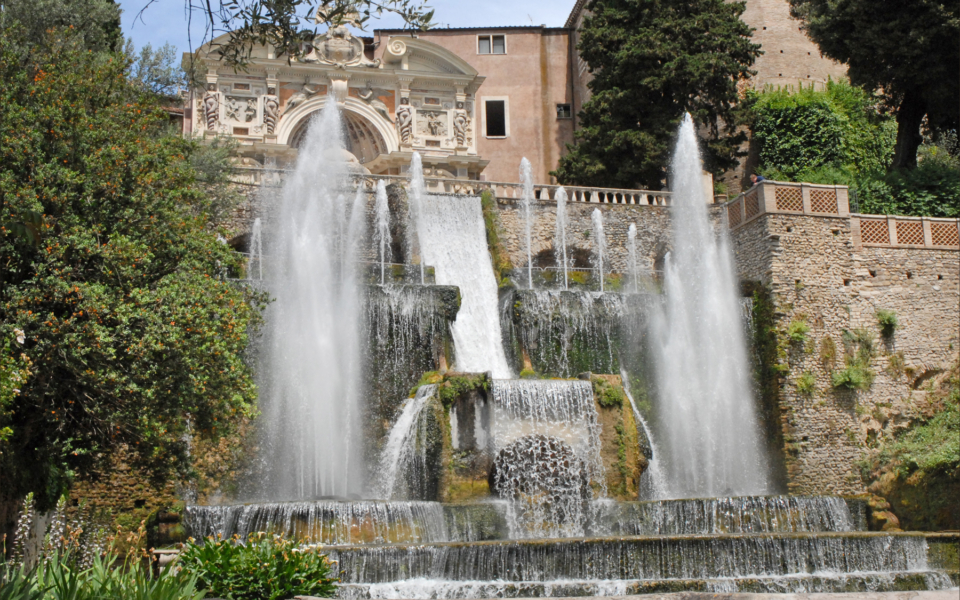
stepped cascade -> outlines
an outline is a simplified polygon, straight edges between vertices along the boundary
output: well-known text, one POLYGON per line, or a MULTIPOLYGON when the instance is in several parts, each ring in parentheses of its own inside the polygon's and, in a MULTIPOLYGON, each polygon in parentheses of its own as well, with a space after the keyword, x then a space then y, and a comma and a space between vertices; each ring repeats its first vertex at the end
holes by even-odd
POLYGON ((251 264, 272 297, 264 339, 256 349, 263 409, 261 450, 239 497, 220 506, 186 506, 182 522, 191 536, 276 534, 321 547, 338 566, 340 598, 500 598, 617 595, 678 591, 823 592, 862 590, 944 589, 956 586, 958 574, 948 559, 958 535, 868 531, 868 502, 853 497, 778 495, 759 442, 764 434, 755 413, 747 339, 752 321, 752 302, 739 299, 729 251, 708 220, 692 120, 683 121, 672 167, 671 237, 661 280, 639 262, 642 221, 624 222, 591 205, 582 213, 560 187, 553 198, 535 195, 530 163, 521 165, 521 197, 501 200, 516 220, 514 275, 494 264, 496 224, 486 200, 470 195, 427 193, 420 154, 413 153, 408 183, 365 187, 343 158, 342 125, 336 102, 329 102, 310 125, 297 164, 257 225, 258 241, 251 264), (555 257, 556 275, 533 287, 533 235, 542 240, 536 212, 545 206, 556 213, 553 247, 536 258, 555 257))

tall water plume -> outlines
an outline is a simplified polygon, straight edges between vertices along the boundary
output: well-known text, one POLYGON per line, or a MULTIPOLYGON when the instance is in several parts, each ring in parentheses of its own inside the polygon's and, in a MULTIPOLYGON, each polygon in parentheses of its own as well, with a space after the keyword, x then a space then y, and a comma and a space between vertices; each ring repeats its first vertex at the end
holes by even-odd
POLYGON ((603 223, 603 213, 597 208, 592 212, 591 219, 593 228, 594 246, 594 259, 598 272, 601 292, 604 291, 604 261, 606 249, 606 240, 603 223))
POLYGON ((522 158, 520 166, 520 181, 522 185, 522 192, 521 205, 524 213, 525 235, 525 245, 527 255, 528 287, 533 288, 532 238, 532 206, 534 192, 533 187, 532 167, 530 162, 526 158, 522 158))
POLYGON ((375 240, 378 244, 378 248, 380 261, 380 281, 381 285, 385 285, 385 267, 388 262, 387 257, 387 252, 392 241, 390 230, 390 218, 388 198, 384 181, 382 179, 377 182, 375 201, 375 240))
POLYGON ((568 197, 565 188, 561 186, 556 190, 556 214, 555 237, 554 241, 557 265, 562 269, 563 275, 563 289, 568 290, 568 271, 566 230, 568 225, 567 204, 568 197))
POLYGON ((633 281, 634 293, 639 292, 639 276, 637 256, 637 248, 636 241, 637 231, 635 223, 631 223, 628 229, 628 243, 627 245, 629 257, 629 264, 630 276, 633 281))
POLYGON ((682 123, 672 163, 673 201, 672 211, 673 249, 665 261, 664 303, 652 321, 656 350, 656 377, 659 394, 659 439, 663 443, 665 468, 671 491, 675 497, 763 494, 769 492, 767 460, 761 448, 759 425, 754 407, 733 259, 724 234, 718 235, 711 226, 701 181, 701 162, 693 121, 688 114, 682 123))
POLYGON ((256 274, 256 279, 263 280, 263 260, 262 237, 262 223, 260 218, 256 218, 252 226, 250 247, 249 249, 250 259, 248 263, 248 270, 247 279, 254 279, 254 274, 256 274), (256 264, 256 272, 253 271, 253 264, 256 264))
POLYGON ((266 283, 274 302, 267 308, 263 359, 260 366, 260 396, 263 413, 262 440, 262 474, 254 496, 294 500, 359 493, 364 483, 361 460, 360 403, 360 306, 356 267, 365 218, 364 198, 359 189, 350 204, 340 192, 347 182, 341 118, 336 103, 330 102, 311 122, 295 170, 288 177, 278 199, 265 238, 271 262, 266 283))
POLYGON ((414 152, 411 160, 410 173, 410 193, 408 199, 408 224, 407 231, 410 232, 407 237, 408 245, 408 257, 413 260, 415 247, 420 253, 420 273, 421 285, 425 284, 425 267, 423 257, 422 243, 419 238, 421 229, 420 218, 422 211, 423 199, 425 195, 425 185, 422 167, 422 159, 419 152, 414 152))
POLYGON ((436 284, 458 286, 461 294, 461 306, 451 330, 454 343, 456 369, 468 372, 492 372, 495 378, 510 378, 511 374, 502 345, 498 306, 498 288, 487 244, 480 199, 476 197, 443 197, 424 195, 419 211, 418 230, 422 253, 421 264, 426 262, 435 268, 436 284))

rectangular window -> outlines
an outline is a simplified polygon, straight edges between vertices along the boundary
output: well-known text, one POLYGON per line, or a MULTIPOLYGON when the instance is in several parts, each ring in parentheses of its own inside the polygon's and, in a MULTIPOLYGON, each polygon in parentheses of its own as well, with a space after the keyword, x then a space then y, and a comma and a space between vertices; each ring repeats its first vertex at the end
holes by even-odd
POLYGON ((249 135, 249 128, 234 127, 233 130, 233 134, 236 135, 240 135, 244 136, 249 135))
POLYGON ((556 107, 557 119, 568 119, 572 118, 572 109, 570 104, 557 104, 556 107))
POLYGON ((478 54, 506 54, 505 41, 505 36, 501 35, 482 35, 478 37, 478 54))
POLYGON ((441 103, 439 98, 431 97, 425 97, 424 100, 424 104, 429 105, 440 105, 441 103))
POLYGON ((485 103, 485 124, 487 137, 506 137, 507 133, 506 120, 506 100, 487 100, 485 103))
POLYGON ((233 89, 236 90, 250 90, 250 84, 246 83, 234 83, 233 85, 233 89))

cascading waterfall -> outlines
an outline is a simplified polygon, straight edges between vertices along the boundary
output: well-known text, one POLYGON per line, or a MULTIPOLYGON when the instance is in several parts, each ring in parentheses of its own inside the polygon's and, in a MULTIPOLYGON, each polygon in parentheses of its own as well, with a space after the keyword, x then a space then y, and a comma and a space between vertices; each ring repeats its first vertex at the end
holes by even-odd
POLYGON ((512 538, 582 535, 588 517, 586 504, 591 483, 601 496, 605 496, 605 482, 600 450, 600 429, 591 383, 583 381, 513 380, 495 380, 490 387, 493 395, 492 449, 497 467, 494 488, 509 499, 508 521, 512 538))
POLYGON ((673 249, 667 258, 664 278, 665 300, 653 320, 657 384, 659 400, 657 437, 662 444, 664 466, 671 492, 677 497, 700 497, 759 494, 769 492, 768 464, 761 447, 759 425, 755 412, 733 261, 723 232, 718 236, 710 224, 701 181, 701 162, 693 121, 688 114, 683 121, 672 163, 673 199, 672 211, 673 249))
POLYGON ((252 226, 250 246, 250 260, 248 264, 248 273, 247 278, 252 279, 253 272, 251 271, 254 261, 257 266, 257 280, 263 280, 263 261, 262 238, 262 223, 260 218, 256 218, 252 226))
POLYGON ((546 376, 570 378, 584 371, 600 373, 615 373, 619 371, 630 350, 640 346, 640 338, 645 327, 648 299, 643 295, 551 290, 518 290, 513 293, 504 295, 501 302, 501 328, 507 335, 507 346, 512 348, 514 365, 518 365, 521 360, 515 349, 517 345, 524 347, 535 371, 546 376))
POLYGON ((606 250, 606 240, 603 223, 603 215, 600 209, 594 209, 591 218, 593 228, 594 248, 594 258, 598 271, 601 292, 604 291, 604 258, 606 250))
POLYGON ((949 577, 931 570, 927 562, 925 538, 905 535, 793 534, 705 537, 698 536, 605 538, 580 540, 541 540, 490 542, 479 544, 394 545, 378 547, 348 546, 330 548, 330 559, 337 561, 342 574, 342 597, 444 598, 575 596, 597 594, 612 589, 631 594, 662 590, 664 581, 675 584, 670 589, 784 592, 789 591, 846 591, 852 581, 878 589, 895 590, 898 582, 927 579, 929 589, 945 589, 951 586, 949 577))
POLYGON ((434 267, 437 284, 459 286, 462 302, 452 329, 457 370, 467 372, 492 372, 495 378, 509 378, 511 374, 502 345, 498 308, 498 289, 487 244, 480 199, 476 197, 441 197, 428 195, 423 197, 420 210, 418 234, 422 247, 422 259, 434 267))
POLYGON ((636 502, 632 503, 603 503, 598 520, 605 535, 677 535, 758 534, 781 533, 852 532, 858 530, 853 517, 845 501, 841 497, 761 496, 636 502))
POLYGON ((561 186, 556 190, 556 214, 555 237, 554 243, 556 256, 556 262, 558 267, 562 269, 563 277, 563 289, 568 290, 568 279, 567 241, 566 232, 568 225, 567 204, 568 198, 565 188, 561 186))
POLYGON ((650 500, 669 497, 668 485, 662 467, 655 439, 646 421, 638 408, 631 392, 629 375, 625 369, 621 367, 620 373, 624 391, 631 405, 635 420, 642 428, 650 450, 647 467, 641 475, 639 494, 639 498, 650 500))
POLYGON ((360 294, 357 282, 357 259, 366 216, 364 197, 360 190, 349 204, 339 192, 347 182, 341 118, 336 102, 330 102, 310 124, 294 172, 287 177, 265 240, 271 262, 265 282, 275 301, 268 306, 259 385, 263 417, 260 479, 252 496, 271 499, 301 500, 360 493, 363 488, 364 470, 361 460, 362 434, 360 428, 360 294))
POLYGON ((525 231, 525 247, 527 256, 528 286, 529 290, 533 288, 532 236, 532 205, 534 193, 533 188, 532 164, 525 158, 522 158, 520 166, 520 180, 522 187, 522 191, 521 204, 523 212, 525 231))
POLYGON ((415 480, 422 479, 427 468, 425 456, 423 454, 423 443, 417 444, 417 429, 421 422, 420 416, 428 401, 436 395, 437 385, 421 385, 413 399, 409 399, 404 406, 399 417, 390 432, 381 454, 377 492, 380 497, 388 499, 395 498, 401 492, 398 479, 415 480))
POLYGON ((423 208, 423 200, 426 195, 421 156, 418 152, 414 152, 411 160, 410 173, 410 193, 408 199, 408 241, 408 256, 413 260, 415 248, 414 242, 416 238, 416 247, 420 253, 420 284, 425 285, 425 266, 424 262, 421 235, 421 216, 423 208))
POLYGON ((635 223, 631 223, 628 229, 628 237, 627 244, 630 275, 633 281, 634 293, 639 293, 639 273, 637 255, 637 248, 636 241, 637 231, 635 223))
POLYGON ((385 269, 388 262, 387 257, 387 252, 392 241, 390 230, 390 216, 387 192, 383 179, 377 181, 375 200, 375 240, 378 246, 380 262, 380 281, 381 285, 385 285, 385 269))

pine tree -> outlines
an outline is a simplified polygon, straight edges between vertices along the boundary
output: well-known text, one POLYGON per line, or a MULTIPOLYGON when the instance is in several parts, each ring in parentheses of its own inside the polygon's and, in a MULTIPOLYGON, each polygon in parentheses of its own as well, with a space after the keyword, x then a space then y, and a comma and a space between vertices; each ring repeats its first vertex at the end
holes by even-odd
POLYGON ((709 169, 719 172, 733 165, 746 134, 733 132, 738 81, 751 75, 750 67, 759 53, 759 46, 750 42, 751 29, 740 19, 745 3, 719 0, 593 0, 588 4, 578 49, 594 77, 589 86, 593 95, 579 114, 580 124, 576 143, 568 146, 569 153, 562 158, 555 174, 562 183, 613 187, 660 189, 674 135, 684 113, 689 111, 707 137, 705 155, 709 169))

